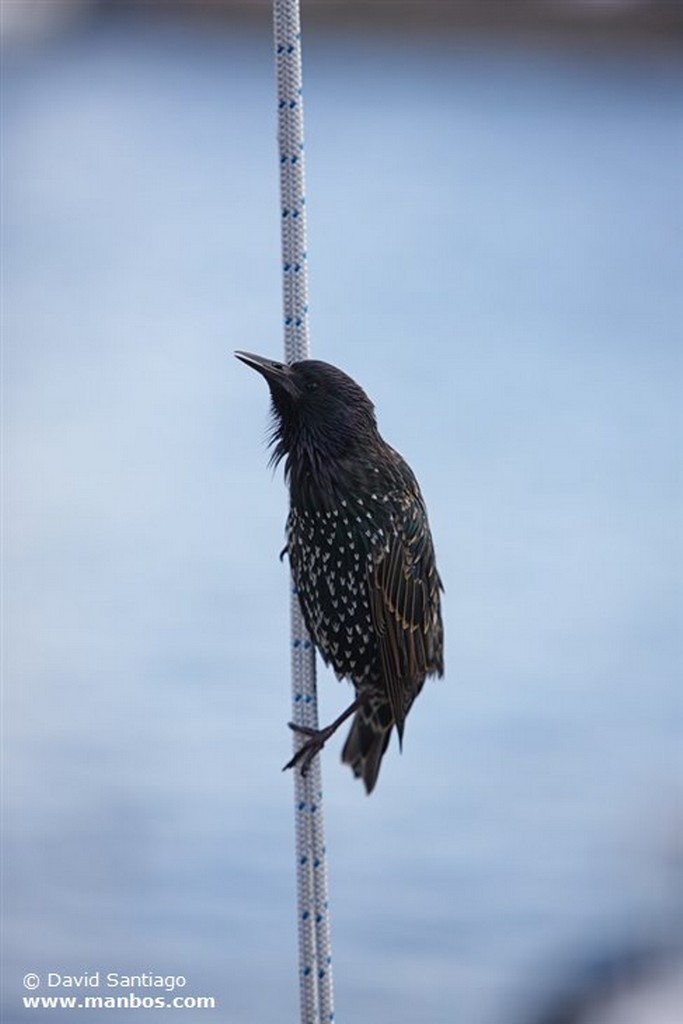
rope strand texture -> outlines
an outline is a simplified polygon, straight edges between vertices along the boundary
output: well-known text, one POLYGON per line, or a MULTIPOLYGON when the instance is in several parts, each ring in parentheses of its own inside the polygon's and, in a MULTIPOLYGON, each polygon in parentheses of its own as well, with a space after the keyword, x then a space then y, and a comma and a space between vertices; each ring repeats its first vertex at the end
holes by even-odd
MULTIPOLYGON (((304 154, 300 13, 298 0, 274 0, 274 35, 276 60, 280 181, 285 361, 292 362, 307 358, 309 353, 304 154)), ((295 766, 295 807, 301 1024, 327 1024, 334 1019, 333 986, 320 757, 315 756, 305 777, 295 766)), ((314 649, 306 630, 296 592, 293 588, 291 600, 292 657, 291 662, 293 723, 318 729, 318 719, 314 649)), ((303 742, 295 735, 295 750, 303 742)))

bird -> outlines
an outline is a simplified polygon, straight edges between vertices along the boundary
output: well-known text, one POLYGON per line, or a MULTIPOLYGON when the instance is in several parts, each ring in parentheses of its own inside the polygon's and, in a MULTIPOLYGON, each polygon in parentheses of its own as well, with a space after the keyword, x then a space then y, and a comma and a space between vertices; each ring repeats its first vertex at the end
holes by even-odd
POLYGON ((306 740, 285 768, 299 767, 305 773, 312 759, 341 724, 354 715, 341 757, 371 794, 394 727, 402 750, 405 720, 427 677, 444 674, 444 633, 441 608, 442 581, 436 567, 435 552, 424 500, 410 465, 379 434, 373 403, 356 381, 336 366, 311 358, 287 364, 239 350, 234 356, 263 376, 270 389, 272 424, 269 441, 273 466, 283 461, 290 502, 286 526, 286 552, 306 628, 324 662, 355 687, 355 700, 331 725, 317 731, 289 723, 306 740))

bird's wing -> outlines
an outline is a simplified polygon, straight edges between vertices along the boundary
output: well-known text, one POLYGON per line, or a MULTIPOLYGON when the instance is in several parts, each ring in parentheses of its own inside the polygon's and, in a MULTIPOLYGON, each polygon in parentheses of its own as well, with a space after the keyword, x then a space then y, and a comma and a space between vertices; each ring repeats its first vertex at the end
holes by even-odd
POLYGON ((422 685, 426 674, 434 672, 442 673, 442 633, 439 592, 441 584, 435 565, 433 545, 427 521, 424 501, 415 483, 404 494, 391 517, 391 538, 388 545, 377 551, 369 566, 369 587, 372 618, 379 639, 383 671, 389 700, 400 738, 406 713, 422 685))

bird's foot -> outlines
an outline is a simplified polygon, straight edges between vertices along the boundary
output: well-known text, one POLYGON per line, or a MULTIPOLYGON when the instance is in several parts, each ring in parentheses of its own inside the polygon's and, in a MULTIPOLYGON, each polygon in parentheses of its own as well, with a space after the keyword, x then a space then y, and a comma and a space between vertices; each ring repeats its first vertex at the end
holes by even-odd
POLYGON ((306 776, 314 757, 321 751, 325 743, 335 731, 336 723, 334 727, 330 726, 322 729, 317 729, 289 722, 289 726, 295 733, 309 738, 301 746, 287 764, 283 768, 283 772, 300 764, 301 776, 306 776))
POLYGON ((317 729, 289 722, 289 727, 296 733, 308 738, 296 752, 289 762, 284 766, 283 771, 296 766, 301 762, 301 774, 305 777, 313 759, 320 751, 326 742, 334 733, 341 724, 366 703, 369 698, 369 692, 366 692, 356 697, 352 704, 329 725, 321 729, 317 729))

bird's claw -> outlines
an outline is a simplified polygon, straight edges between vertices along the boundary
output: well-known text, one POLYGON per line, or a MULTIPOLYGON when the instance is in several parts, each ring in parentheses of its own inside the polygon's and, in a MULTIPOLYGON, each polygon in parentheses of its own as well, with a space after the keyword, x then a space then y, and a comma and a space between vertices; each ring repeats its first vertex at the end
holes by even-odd
POLYGON ((317 729, 289 722, 289 727, 295 732, 308 737, 287 764, 283 767, 283 771, 293 768, 301 762, 300 769, 302 776, 306 776, 314 757, 320 752, 329 736, 329 729, 317 729))

